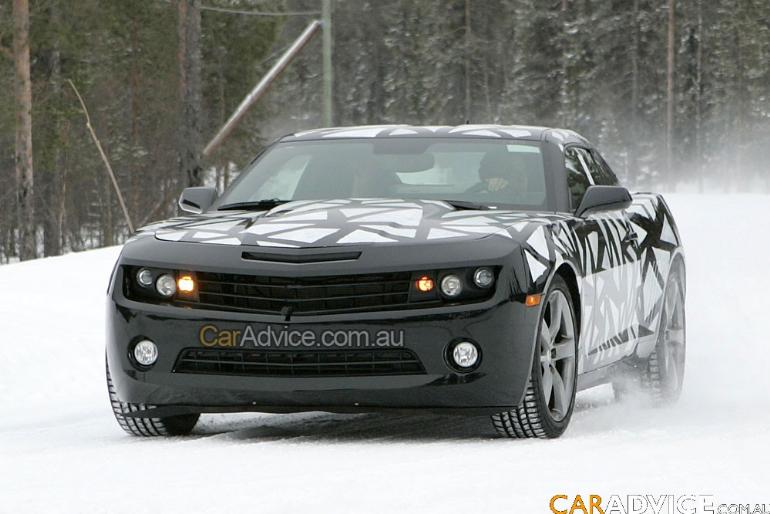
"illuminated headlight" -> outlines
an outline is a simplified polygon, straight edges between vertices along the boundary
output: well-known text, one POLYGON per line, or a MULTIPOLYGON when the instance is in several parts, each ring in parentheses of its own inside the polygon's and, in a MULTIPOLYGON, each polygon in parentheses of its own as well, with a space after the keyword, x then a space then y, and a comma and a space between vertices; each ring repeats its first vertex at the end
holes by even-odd
POLYGON ((489 268, 485 268, 476 269, 473 276, 473 280, 476 286, 480 288, 486 288, 490 287, 493 283, 495 278, 493 271, 489 268))
POLYGON ((138 342, 134 348, 133 354, 137 363, 143 366, 150 366, 154 364, 158 357, 158 348, 151 340, 143 340, 138 342))
POLYGON ((472 368, 478 362, 479 354, 477 347, 472 342, 464 341, 455 345, 452 352, 452 358, 455 364, 460 368, 472 368))
POLYGON ((176 280, 172 275, 168 274, 163 274, 157 279, 156 284, 156 289, 159 294, 165 297, 170 297, 174 295, 176 291, 176 280))
POLYGON ((140 286, 145 287, 151 287, 153 283, 153 275, 151 271, 146 268, 142 268, 137 272, 136 277, 137 282, 140 286))
POLYGON ((441 287, 442 293, 446 296, 451 298, 459 296, 463 288, 461 279, 456 275, 451 274, 444 277, 441 281, 441 287))

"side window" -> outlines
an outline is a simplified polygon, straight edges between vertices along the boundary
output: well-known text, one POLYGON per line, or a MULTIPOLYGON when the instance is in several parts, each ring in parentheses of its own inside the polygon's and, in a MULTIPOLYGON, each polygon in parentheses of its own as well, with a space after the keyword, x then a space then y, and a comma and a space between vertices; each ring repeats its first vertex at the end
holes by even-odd
POLYGON ((579 205, 587 188, 592 184, 589 179, 578 156, 578 151, 574 148, 567 148, 564 154, 565 160, 565 164, 567 175, 567 184, 570 192, 572 209, 576 209, 579 205))
POLYGON ((617 177, 610 167, 600 154, 595 150, 593 150, 594 158, 598 162, 602 169, 607 182, 605 185, 620 185, 617 177))
POLYGON ((594 183, 598 185, 617 185, 617 179, 598 153, 594 150, 588 150, 580 147, 579 151, 582 158, 586 165, 594 183))

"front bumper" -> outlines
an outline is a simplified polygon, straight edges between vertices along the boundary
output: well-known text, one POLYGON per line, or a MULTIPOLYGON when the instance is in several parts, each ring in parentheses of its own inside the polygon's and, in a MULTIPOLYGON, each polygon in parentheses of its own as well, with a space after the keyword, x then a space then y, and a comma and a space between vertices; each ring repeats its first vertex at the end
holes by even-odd
MULTIPOLYGON (((121 401, 157 405, 161 410, 151 410, 154 417, 189 412, 219 412, 242 411, 282 412, 310 411, 359 412, 386 410, 420 410, 449 413, 459 411, 465 413, 497 412, 518 405, 524 394, 531 367, 538 311, 501 292, 486 302, 471 305, 373 313, 296 317, 287 323, 270 316, 193 309, 140 303, 125 298, 119 287, 114 287, 108 300, 107 358, 116 391, 121 401), (400 329, 404 335, 404 347, 414 352, 422 363, 426 373, 408 375, 307 377, 285 376, 256 377, 176 373, 173 368, 182 349, 200 346, 200 328, 205 325, 215 325, 221 329, 242 329, 246 326, 264 323, 291 329, 349 329, 374 331, 400 329), (456 372, 446 360, 447 348, 451 342, 461 338, 474 340, 481 349, 481 362, 473 372, 465 373, 456 372), (150 370, 140 371, 129 358, 131 344, 141 338, 149 338, 159 346, 159 359, 150 370)), ((114 283, 120 284, 122 271, 118 266, 114 283)))

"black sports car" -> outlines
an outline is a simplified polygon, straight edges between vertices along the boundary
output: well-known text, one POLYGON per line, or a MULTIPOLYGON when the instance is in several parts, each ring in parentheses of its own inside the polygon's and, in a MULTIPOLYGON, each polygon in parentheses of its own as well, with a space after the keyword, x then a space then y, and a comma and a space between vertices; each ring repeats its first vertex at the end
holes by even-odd
POLYGON ((617 180, 607 163, 585 139, 572 131, 534 127, 465 125, 456 127, 375 126, 319 129, 283 137, 258 155, 219 199, 214 188, 185 189, 178 204, 191 214, 141 228, 124 246, 109 286, 107 380, 113 411, 122 428, 134 435, 170 435, 190 433, 201 413, 244 411, 279 412, 314 411, 345 412, 388 411, 489 414, 499 433, 512 437, 558 437, 570 422, 576 391, 611 381, 621 392, 633 381, 662 401, 676 400, 682 386, 685 352, 685 265, 677 227, 663 198, 656 194, 630 194, 617 180))

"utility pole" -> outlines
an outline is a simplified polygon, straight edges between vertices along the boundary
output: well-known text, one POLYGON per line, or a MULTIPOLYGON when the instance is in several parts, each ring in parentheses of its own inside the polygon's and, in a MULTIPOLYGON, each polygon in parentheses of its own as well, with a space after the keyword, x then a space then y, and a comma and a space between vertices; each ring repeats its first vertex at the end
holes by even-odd
POLYGON ((323 27, 322 40, 323 87, 323 125, 328 127, 333 125, 333 77, 332 54, 332 0, 322 0, 322 23, 323 27))
POLYGON ((317 33, 322 27, 322 23, 318 20, 313 20, 263 77, 254 88, 242 101, 227 121, 205 147, 202 152, 203 158, 209 158, 220 146, 241 121, 248 111, 264 94, 273 82, 317 33))

